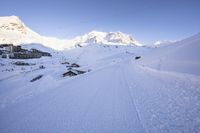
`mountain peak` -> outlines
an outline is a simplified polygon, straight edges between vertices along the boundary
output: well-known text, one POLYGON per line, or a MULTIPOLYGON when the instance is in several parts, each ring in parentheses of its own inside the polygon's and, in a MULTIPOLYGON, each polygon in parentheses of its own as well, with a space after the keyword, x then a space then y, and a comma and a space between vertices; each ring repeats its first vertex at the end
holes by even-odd
POLYGON ((8 16, 4 17, 0 17, 0 30, 6 32, 20 32, 24 34, 26 34, 26 31, 27 33, 26 27, 22 21, 21 21, 19 17, 15 16, 8 16))
POLYGON ((8 16, 0 17, 0 20, 1 22, 5 21, 6 23, 11 22, 16 22, 21 23, 22 22, 20 18, 17 16, 11 15, 13 16, 8 16))
POLYGON ((131 45, 142 46, 130 35, 126 34, 119 31, 115 32, 104 32, 96 31, 93 31, 89 32, 89 33, 82 36, 77 37, 71 41, 73 42, 71 43, 80 44, 86 43, 90 44, 88 43, 104 44, 123 45, 131 45))
POLYGON ((87 34, 93 35, 91 34, 95 35, 102 34, 106 34, 106 32, 103 32, 94 30, 90 32, 87 34))

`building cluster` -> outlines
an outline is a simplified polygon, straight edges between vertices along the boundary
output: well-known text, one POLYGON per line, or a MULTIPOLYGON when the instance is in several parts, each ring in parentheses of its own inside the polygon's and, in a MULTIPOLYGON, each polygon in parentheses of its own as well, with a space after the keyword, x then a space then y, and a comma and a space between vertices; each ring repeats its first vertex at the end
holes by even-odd
POLYGON ((24 49, 20 46, 15 46, 12 44, 0 44, 0 57, 2 58, 17 59, 24 59, 39 58, 43 56, 53 56, 50 53, 41 51, 36 49, 32 49, 30 50, 24 49))

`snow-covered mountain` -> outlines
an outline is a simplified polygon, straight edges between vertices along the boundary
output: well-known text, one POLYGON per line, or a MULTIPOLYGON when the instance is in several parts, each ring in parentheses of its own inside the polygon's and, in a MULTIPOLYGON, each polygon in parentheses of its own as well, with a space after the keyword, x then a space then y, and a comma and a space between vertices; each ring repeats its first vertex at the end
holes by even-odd
POLYGON ((153 45, 157 47, 158 47, 171 44, 176 42, 177 41, 164 40, 160 41, 156 41, 153 45))
POLYGON ((19 44, 24 42, 27 43, 31 42, 36 39, 38 39, 39 35, 36 33, 32 31, 27 27, 25 25, 19 18, 15 16, 10 16, 12 17, 0 17, 0 42, 3 43, 10 43, 19 44))
POLYGON ((89 33, 82 36, 75 37, 74 39, 59 39, 51 37, 44 37, 33 31, 28 27, 16 16, 11 16, 7 17, 0 17, 0 44, 11 43, 15 45, 24 44, 36 43, 43 44, 44 46, 52 48, 56 50, 62 50, 64 49, 73 47, 79 44, 79 45, 94 44, 102 44, 123 45, 133 45, 140 46, 140 44, 134 38, 129 35, 125 34, 121 32, 108 32, 110 33, 103 32, 93 31, 89 33))
POLYGON ((0 17, 0 44, 9 43, 11 43, 15 45, 24 44, 34 43, 38 43, 43 44, 43 45, 54 49, 59 50, 63 49, 64 45, 66 44, 66 40, 62 40, 55 38, 50 37, 46 37, 42 36, 37 33, 33 31, 28 27, 16 16, 11 16, 7 17, 0 17))
POLYGON ((120 32, 105 32, 93 31, 89 33, 82 36, 77 37, 71 40, 70 43, 74 44, 72 45, 83 44, 102 44, 119 45, 130 45, 141 46, 141 44, 135 39, 131 36, 127 34, 120 32))

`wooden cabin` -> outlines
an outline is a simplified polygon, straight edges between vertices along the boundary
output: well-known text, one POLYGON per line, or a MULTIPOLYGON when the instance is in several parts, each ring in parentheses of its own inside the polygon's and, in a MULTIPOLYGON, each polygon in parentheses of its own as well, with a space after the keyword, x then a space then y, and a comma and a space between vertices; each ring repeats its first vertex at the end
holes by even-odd
POLYGON ((71 70, 63 74, 63 77, 69 76, 70 77, 78 75, 79 74, 75 71, 71 70))
POLYGON ((67 69, 69 70, 67 72, 63 74, 63 77, 70 76, 68 77, 76 76, 77 75, 87 73, 84 71, 71 69, 67 69))

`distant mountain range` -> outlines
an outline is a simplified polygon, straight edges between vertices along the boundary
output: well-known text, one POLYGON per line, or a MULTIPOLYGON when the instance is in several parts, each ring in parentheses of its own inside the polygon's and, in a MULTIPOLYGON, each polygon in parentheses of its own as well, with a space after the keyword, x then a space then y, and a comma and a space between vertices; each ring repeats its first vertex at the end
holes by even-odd
POLYGON ((163 40, 161 41, 156 41, 153 45, 157 47, 158 47, 171 44, 177 42, 177 41, 163 40))
POLYGON ((15 45, 27 44, 34 43, 38 43, 42 44, 47 47, 57 50, 62 50, 73 47, 78 45, 80 46, 90 44, 100 44, 119 45, 126 45, 141 46, 141 44, 135 39, 130 35, 120 32, 103 32, 93 31, 89 33, 82 36, 79 36, 72 39, 59 39, 51 37, 48 37, 42 36, 32 30, 28 27, 16 16, 10 16, 6 17, 0 17, 0 44, 6 44, 11 43, 15 45))

